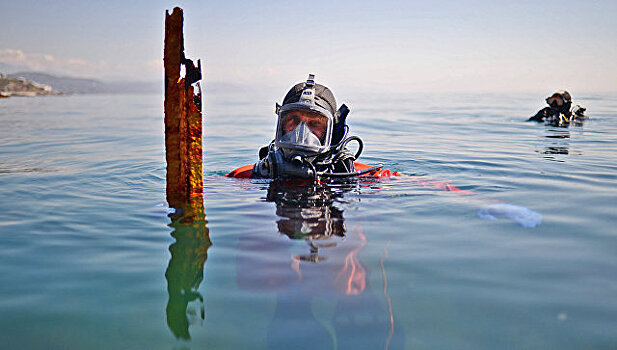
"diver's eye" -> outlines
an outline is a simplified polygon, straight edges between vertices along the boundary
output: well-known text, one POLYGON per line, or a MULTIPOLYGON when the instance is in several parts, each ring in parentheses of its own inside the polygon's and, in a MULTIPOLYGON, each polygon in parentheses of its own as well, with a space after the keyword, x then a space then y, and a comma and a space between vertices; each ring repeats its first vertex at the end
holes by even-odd
POLYGON ((292 130, 299 124, 300 120, 299 116, 295 114, 290 114, 285 117, 283 122, 284 124, 284 132, 288 132, 292 130))

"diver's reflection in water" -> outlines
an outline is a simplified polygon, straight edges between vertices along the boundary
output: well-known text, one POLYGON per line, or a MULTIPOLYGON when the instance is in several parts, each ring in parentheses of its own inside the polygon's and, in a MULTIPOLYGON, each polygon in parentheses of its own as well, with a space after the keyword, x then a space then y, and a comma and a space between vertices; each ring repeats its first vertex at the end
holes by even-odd
POLYGON ((360 262, 359 253, 366 245, 366 239, 359 224, 352 226, 348 231, 343 216, 343 210, 336 206, 342 202, 344 195, 358 188, 359 184, 315 185, 291 181, 272 181, 268 189, 267 200, 276 203, 277 225, 278 231, 292 240, 281 240, 281 237, 259 238, 262 244, 251 243, 251 248, 268 246, 267 263, 263 262, 264 256, 248 258, 240 265, 248 268, 244 271, 239 271, 239 278, 250 277, 243 286, 253 289, 264 289, 276 292, 276 305, 273 318, 268 328, 267 340, 269 348, 320 349, 345 348, 404 348, 404 337, 402 332, 394 332, 394 321, 387 295, 370 287, 367 268, 360 262), (305 241, 309 248, 298 254, 292 254, 290 262, 288 251, 300 241, 305 241))
POLYGON ((338 272, 331 266, 341 264, 340 254, 349 253, 361 245, 356 236, 346 237, 346 229, 343 217, 343 211, 334 206, 334 202, 345 192, 351 190, 351 187, 332 187, 312 184, 305 181, 273 181, 269 184, 266 200, 275 203, 277 215, 276 226, 280 234, 286 236, 274 235, 269 228, 263 229, 259 226, 248 232, 244 232, 242 238, 238 243, 239 254, 237 260, 238 285, 244 289, 260 291, 280 291, 288 289, 292 286, 313 284, 313 290, 332 289, 331 284, 338 272), (311 265, 321 265, 325 263, 326 267, 317 269, 301 269, 305 263, 311 265), (340 245, 344 236, 346 241, 344 245, 340 245), (330 259, 332 254, 339 259, 330 259))
POLYGON ((316 187, 312 185, 300 186, 295 182, 272 181, 268 189, 267 200, 277 203, 276 213, 279 218, 277 225, 279 232, 286 235, 292 239, 302 239, 308 242, 310 249, 310 254, 295 256, 301 260, 315 262, 324 261, 327 257, 319 255, 319 248, 336 247, 337 242, 319 243, 333 237, 344 237, 346 230, 343 217, 343 211, 333 205, 335 199, 341 197, 343 193, 351 190, 350 186, 338 187, 335 191, 328 187, 316 187))
POLYGON ((177 338, 186 340, 190 339, 189 328, 189 315, 195 319, 199 317, 202 321, 205 317, 204 300, 198 289, 203 279, 204 266, 207 259, 207 251, 211 244, 209 236, 209 230, 206 224, 205 215, 202 197, 197 197, 188 203, 170 203, 171 207, 180 209, 179 215, 170 215, 172 221, 170 225, 174 230, 171 235, 177 240, 169 246, 171 257, 165 274, 169 299, 166 307, 167 323, 169 328, 177 338))
POLYGON ((563 161, 555 156, 556 155, 566 155, 571 154, 569 142, 570 140, 570 131, 566 128, 550 127, 546 129, 546 133, 544 141, 544 145, 543 149, 536 152, 543 154, 546 159, 557 161, 563 161))
POLYGON ((547 130, 548 133, 545 137, 549 139, 543 153, 546 154, 569 154, 569 144, 570 134, 567 129, 551 129, 547 130))

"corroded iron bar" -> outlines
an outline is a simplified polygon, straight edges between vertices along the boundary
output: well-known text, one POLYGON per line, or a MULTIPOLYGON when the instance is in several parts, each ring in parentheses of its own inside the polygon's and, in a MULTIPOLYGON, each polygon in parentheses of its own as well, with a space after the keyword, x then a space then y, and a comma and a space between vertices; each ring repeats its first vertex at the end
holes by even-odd
POLYGON ((202 139, 201 89, 198 82, 201 78, 201 65, 198 60, 197 68, 193 62, 185 57, 183 37, 183 10, 177 6, 170 15, 166 10, 165 27, 164 58, 165 78, 165 100, 164 104, 165 118, 165 138, 167 169, 167 198, 170 205, 185 202, 192 197, 201 196, 203 192, 202 139), (185 67, 184 77, 181 76, 181 64, 185 67), (195 95, 195 88, 199 91, 195 95))

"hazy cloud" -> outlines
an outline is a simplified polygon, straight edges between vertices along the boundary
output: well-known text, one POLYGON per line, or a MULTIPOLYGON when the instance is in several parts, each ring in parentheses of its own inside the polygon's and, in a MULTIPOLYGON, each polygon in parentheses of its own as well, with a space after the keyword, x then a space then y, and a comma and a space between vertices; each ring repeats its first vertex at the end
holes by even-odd
POLYGON ((48 54, 32 53, 27 53, 17 49, 2 49, 0 52, 0 63, 2 63, 13 66, 20 70, 28 70, 67 76, 95 78, 122 79, 130 80, 137 79, 142 81, 147 80, 157 80, 162 74, 162 60, 158 59, 148 61, 141 64, 137 63, 123 64, 111 63, 105 60, 95 61, 88 61, 78 58, 58 58, 48 54))

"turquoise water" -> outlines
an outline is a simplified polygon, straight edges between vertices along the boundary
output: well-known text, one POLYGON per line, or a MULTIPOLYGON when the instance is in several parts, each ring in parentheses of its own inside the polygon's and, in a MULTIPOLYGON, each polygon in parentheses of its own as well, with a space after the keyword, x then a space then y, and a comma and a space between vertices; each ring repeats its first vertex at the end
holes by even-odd
POLYGON ((0 349, 302 349, 488 349, 511 348, 548 349, 607 349, 617 347, 617 98, 613 95, 575 95, 593 118, 582 127, 556 128, 523 121, 542 106, 542 96, 423 94, 376 97, 349 93, 351 131, 365 140, 364 163, 382 163, 409 176, 394 179, 298 190, 263 181, 231 179, 221 176, 235 167, 255 162, 258 148, 273 137, 272 107, 279 94, 248 94, 237 97, 207 91, 204 127, 205 216, 190 223, 172 222, 166 214, 162 102, 159 95, 10 98, 0 102, 0 349), (473 194, 438 189, 444 181, 473 194))

